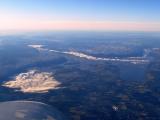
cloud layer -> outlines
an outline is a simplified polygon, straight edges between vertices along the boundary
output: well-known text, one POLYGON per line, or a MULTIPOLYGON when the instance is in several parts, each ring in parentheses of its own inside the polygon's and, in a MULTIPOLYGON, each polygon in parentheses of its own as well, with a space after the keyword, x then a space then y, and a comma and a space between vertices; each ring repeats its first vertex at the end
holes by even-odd
POLYGON ((39 51, 45 51, 58 53, 71 55, 77 57, 84 58, 90 60, 99 61, 103 61, 118 62, 129 62, 135 64, 147 63, 150 61, 147 59, 147 55, 148 55, 150 51, 146 49, 144 52, 144 55, 141 57, 134 57, 120 58, 114 57, 116 58, 105 58, 97 57, 85 54, 80 52, 72 51, 65 51, 63 52, 55 50, 50 50, 44 47, 44 45, 28 45, 28 46, 33 48, 39 51))

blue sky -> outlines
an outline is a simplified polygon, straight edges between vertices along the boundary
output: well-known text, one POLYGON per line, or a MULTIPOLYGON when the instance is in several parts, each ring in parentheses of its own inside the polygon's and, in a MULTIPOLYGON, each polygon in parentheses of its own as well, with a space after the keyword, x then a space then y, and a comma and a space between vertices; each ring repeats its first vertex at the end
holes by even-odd
MULTIPOLYGON (((33 25, 35 22, 38 26, 38 23, 43 22, 48 22, 49 25, 48 21, 52 22, 56 21, 68 21, 72 21, 76 23, 74 25, 78 22, 77 24, 81 22, 86 22, 86 24, 89 22, 114 22, 120 24, 120 22, 124 22, 129 23, 138 23, 138 25, 145 22, 145 25, 150 24, 150 27, 153 23, 157 23, 156 24, 155 26, 159 25, 160 21, 160 0, 0 0, 0 11, 1 15, 0 17, 5 20, 3 20, 2 23, 7 19, 11 19, 11 21, 7 20, 11 27, 7 26, 8 29, 13 29, 16 27, 11 24, 17 24, 16 21, 25 22, 30 21, 28 22, 34 21, 33 25), (12 16, 13 18, 13 23, 12 21, 12 16)), ((44 26, 38 29, 46 29, 45 25, 42 25, 44 26)), ((121 28, 124 25, 120 25, 121 28)), ((22 27, 18 29, 22 29, 24 27, 22 27)), ((64 27, 66 23, 64 23, 64 27)), ((157 26, 156 29, 157 31, 157 26)))

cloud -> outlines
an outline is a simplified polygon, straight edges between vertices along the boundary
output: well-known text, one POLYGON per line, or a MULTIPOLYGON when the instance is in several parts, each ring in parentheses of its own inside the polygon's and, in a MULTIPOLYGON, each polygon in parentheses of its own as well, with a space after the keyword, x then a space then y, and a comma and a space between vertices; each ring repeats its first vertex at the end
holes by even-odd
POLYGON ((147 59, 148 53, 151 51, 147 49, 144 51, 144 55, 140 57, 134 57, 120 58, 114 57, 116 58, 105 58, 97 57, 85 54, 80 52, 72 51, 67 51, 63 52, 55 50, 50 50, 44 47, 44 45, 28 45, 28 47, 31 47, 39 51, 44 51, 44 50, 49 52, 53 52, 57 53, 66 54, 78 57, 83 58, 90 60, 99 61, 106 61, 119 62, 117 61, 122 62, 129 62, 135 64, 143 63, 147 63, 150 61, 148 60, 147 59))
POLYGON ((45 45, 39 45, 35 44, 37 45, 28 45, 28 47, 30 47, 40 51, 43 50, 47 50, 49 49, 45 49, 44 46, 45 45))
POLYGON ((52 73, 45 72, 41 72, 34 70, 32 70, 25 73, 22 73, 16 76, 15 79, 4 83, 3 86, 10 88, 16 88, 25 93, 43 93, 47 92, 52 89, 57 89, 58 87, 61 83, 56 80, 52 75, 52 73))

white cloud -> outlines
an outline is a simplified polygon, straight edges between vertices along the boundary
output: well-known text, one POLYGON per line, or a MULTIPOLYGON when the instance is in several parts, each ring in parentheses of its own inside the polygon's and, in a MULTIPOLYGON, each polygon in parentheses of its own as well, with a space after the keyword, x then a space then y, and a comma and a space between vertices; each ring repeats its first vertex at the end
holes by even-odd
POLYGON ((32 70, 25 73, 22 73, 16 76, 14 80, 9 81, 3 84, 3 86, 11 88, 16 88, 25 93, 42 93, 47 92, 52 89, 57 89, 60 84, 61 83, 57 81, 52 75, 52 73, 45 72, 41 72, 34 70, 32 70))
POLYGON ((110 57, 105 58, 97 57, 89 55, 79 52, 73 51, 71 51, 67 52, 69 51, 60 52, 62 51, 52 50, 45 48, 44 47, 43 45, 28 45, 28 46, 38 50, 44 51, 45 50, 45 51, 59 53, 71 55, 78 57, 83 58, 90 60, 99 61, 103 61, 118 62, 129 62, 134 64, 147 63, 150 61, 146 59, 147 56, 149 52, 148 48, 147 51, 146 49, 143 56, 139 57, 134 57, 120 58, 114 57, 116 58, 108 58, 110 57))
POLYGON ((45 45, 40 45, 37 44, 33 45, 28 45, 28 47, 30 47, 40 51, 43 50, 47 50, 49 49, 45 49, 44 46, 45 45))

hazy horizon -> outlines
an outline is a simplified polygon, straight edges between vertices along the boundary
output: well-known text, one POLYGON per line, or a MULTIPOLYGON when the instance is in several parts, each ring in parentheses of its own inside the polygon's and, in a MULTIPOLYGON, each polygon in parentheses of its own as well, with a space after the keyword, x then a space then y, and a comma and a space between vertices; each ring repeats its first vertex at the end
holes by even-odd
POLYGON ((100 0, 96 1, 88 0, 47 0, 43 1, 43 0, 36 1, 30 0, 23 0, 25 1, 17 0, 7 0, 3 1, 0 1, 1 5, 0 6, 0 24, 1 24, 0 28, 0 32, 15 32, 15 31, 19 32, 40 31, 99 31, 139 31, 156 32, 160 32, 160 17, 158 16, 160 9, 159 7, 160 3, 158 0, 140 0, 142 1, 136 0, 132 1, 124 0, 119 1, 115 0, 100 0))

